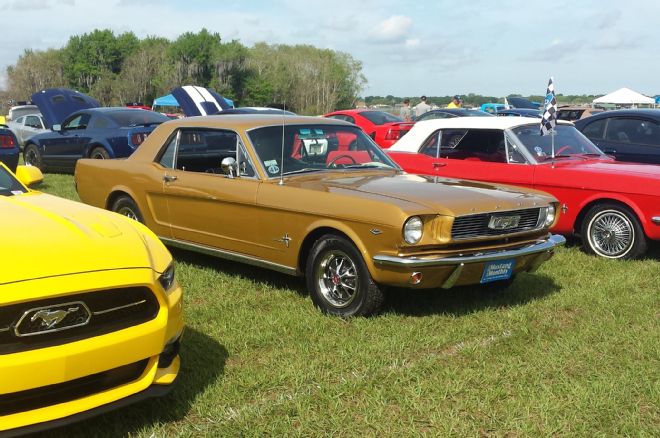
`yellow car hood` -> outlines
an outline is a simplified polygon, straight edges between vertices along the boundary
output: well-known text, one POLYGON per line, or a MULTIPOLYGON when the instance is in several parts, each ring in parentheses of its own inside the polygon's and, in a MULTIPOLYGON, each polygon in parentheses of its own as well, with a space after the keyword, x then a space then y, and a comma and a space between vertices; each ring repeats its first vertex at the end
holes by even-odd
POLYGON ((138 229, 125 218, 110 212, 42 193, 35 192, 8 197, 0 196, 0 234, 4 252, 0 277, 0 284, 31 279, 85 272, 128 268, 151 267, 152 263, 147 244, 138 229))

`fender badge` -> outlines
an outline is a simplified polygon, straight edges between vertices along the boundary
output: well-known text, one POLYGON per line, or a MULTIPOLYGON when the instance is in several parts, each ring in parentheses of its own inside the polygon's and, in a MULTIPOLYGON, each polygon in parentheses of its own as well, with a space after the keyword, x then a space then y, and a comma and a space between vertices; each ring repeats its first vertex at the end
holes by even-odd
POLYGON ((376 228, 373 228, 369 231, 374 235, 378 235, 382 234, 382 231, 381 230, 376 228))

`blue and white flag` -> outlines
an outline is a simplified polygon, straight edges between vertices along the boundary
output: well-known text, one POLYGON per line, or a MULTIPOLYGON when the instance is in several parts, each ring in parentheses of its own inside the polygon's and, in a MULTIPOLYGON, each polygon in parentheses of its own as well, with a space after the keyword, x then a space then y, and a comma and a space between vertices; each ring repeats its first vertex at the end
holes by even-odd
POLYGON ((553 80, 551 76, 548 84, 544 104, 544 110, 541 121, 540 130, 540 135, 547 135, 555 129, 557 118, 556 114, 557 110, 557 105, 553 80))

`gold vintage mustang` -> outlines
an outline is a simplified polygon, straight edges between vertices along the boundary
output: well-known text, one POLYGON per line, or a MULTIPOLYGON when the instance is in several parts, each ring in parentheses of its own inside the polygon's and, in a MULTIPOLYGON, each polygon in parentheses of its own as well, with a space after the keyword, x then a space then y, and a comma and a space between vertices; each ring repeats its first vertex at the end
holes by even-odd
POLYGON ((541 192, 518 188, 405 174, 375 144, 369 136, 355 126, 338 120, 295 116, 233 114, 183 119, 164 123, 155 130, 132 156, 124 160, 79 160, 74 174, 78 192, 84 202, 115 211, 145 223, 168 245, 236 260, 294 275, 304 275, 312 300, 322 311, 343 316, 366 315, 377 311, 383 300, 382 286, 434 288, 509 280, 518 272, 533 271, 553 254, 553 249, 565 241, 562 237, 550 235, 547 228, 557 221, 556 199, 541 192))
POLYGON ((175 280, 171 255, 153 233, 143 226, 116 214, 27 189, 28 185, 43 177, 37 169, 21 166, 17 169, 18 180, 4 165, 0 164, 0 235, 3 247, 2 268, 0 272, 0 436, 28 433, 78 420, 138 400, 167 392, 177 375, 179 368, 178 345, 183 328, 181 288, 175 280))

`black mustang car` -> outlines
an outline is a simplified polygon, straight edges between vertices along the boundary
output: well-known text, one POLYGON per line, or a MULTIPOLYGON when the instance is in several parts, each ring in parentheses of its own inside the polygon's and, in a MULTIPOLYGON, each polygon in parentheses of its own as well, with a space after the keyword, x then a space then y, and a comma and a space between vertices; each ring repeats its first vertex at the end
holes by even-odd
POLYGON ((618 110, 599 113, 575 122, 575 126, 604 152, 615 157, 619 161, 624 161, 656 164, 660 164, 660 110, 652 109, 631 109, 629 110, 618 110))

